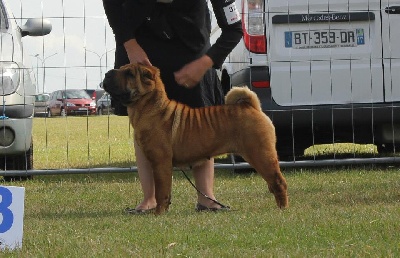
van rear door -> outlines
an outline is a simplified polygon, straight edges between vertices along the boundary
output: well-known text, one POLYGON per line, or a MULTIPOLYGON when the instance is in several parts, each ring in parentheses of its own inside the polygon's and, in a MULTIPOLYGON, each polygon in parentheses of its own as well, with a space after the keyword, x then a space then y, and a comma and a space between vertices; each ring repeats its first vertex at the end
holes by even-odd
POLYGON ((384 90, 384 98, 386 102, 396 101, 400 101, 400 28, 399 30, 400 22, 400 0, 392 1, 392 0, 388 2, 384 1, 382 8, 382 30, 383 52, 384 78, 385 85, 384 90))
MULTIPOLYGON (((270 0, 266 6, 269 17, 268 30, 270 34, 268 38, 272 96, 277 104, 283 106, 335 104, 360 103, 375 103, 384 102, 382 49, 381 26, 381 8, 379 0, 337 0, 333 1, 305 0, 270 0)), ((394 54, 398 57, 400 53, 397 46, 397 52, 386 53, 387 57, 394 54)), ((387 22, 399 24, 390 17, 387 22)))

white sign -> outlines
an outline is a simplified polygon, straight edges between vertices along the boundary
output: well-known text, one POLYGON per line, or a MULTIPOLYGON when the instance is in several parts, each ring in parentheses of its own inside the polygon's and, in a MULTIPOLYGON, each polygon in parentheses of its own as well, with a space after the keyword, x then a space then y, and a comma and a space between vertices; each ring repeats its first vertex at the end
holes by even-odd
POLYGON ((235 2, 234 2, 229 5, 223 8, 224 10, 225 15, 227 22, 228 25, 232 24, 240 20, 240 16, 235 4, 235 2))
POLYGON ((24 199, 25 189, 24 187, 4 186, 0 186, 0 249, 13 249, 22 247, 23 227, 24 205, 24 199))

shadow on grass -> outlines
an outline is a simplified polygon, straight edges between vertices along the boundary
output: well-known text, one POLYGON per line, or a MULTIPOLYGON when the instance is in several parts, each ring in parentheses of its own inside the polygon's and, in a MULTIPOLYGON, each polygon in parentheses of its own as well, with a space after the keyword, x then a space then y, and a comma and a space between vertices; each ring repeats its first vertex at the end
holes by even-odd
MULTIPOLYGON (((131 172, 121 173, 97 173, 75 174, 46 175, 35 176, 33 180, 39 180, 45 182, 63 181, 74 182, 124 182, 128 183, 131 182, 135 182, 139 180, 138 173, 135 171, 131 172)), ((225 179, 237 177, 247 177, 258 176, 258 173, 240 173, 242 174, 233 173, 233 171, 225 169, 219 169, 215 171, 215 177, 221 179, 225 179)), ((182 171, 173 171, 174 180, 187 180, 182 171)), ((193 180, 192 170, 184 170, 187 176, 192 180, 193 180)))
MULTIPOLYGON (((75 219, 101 218, 114 217, 124 215, 129 216, 133 216, 128 214, 124 214, 123 209, 119 210, 105 210, 97 209, 89 211, 83 210, 76 211, 78 210, 62 211, 55 212, 51 211, 42 211, 32 214, 25 214, 25 218, 30 219, 28 218, 38 219, 36 218, 45 219, 70 219, 77 220, 75 219)), ((151 215, 153 214, 146 214, 146 216, 151 215)))

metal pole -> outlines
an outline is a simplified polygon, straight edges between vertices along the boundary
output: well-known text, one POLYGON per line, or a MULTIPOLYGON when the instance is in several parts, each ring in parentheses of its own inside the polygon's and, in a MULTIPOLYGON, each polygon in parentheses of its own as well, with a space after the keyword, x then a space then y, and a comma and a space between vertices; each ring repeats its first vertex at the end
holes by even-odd
MULTIPOLYGON (((381 158, 363 158, 341 159, 314 160, 292 161, 284 161, 280 162, 280 168, 297 168, 312 167, 341 166, 375 164, 400 164, 400 157, 383 157, 381 158)), ((70 174, 90 174, 113 173, 118 173, 137 172, 137 166, 131 166, 133 167, 118 168, 120 167, 97 168, 71 169, 38 170, 12 170, 0 171, 0 176, 16 176, 39 175, 47 175, 70 174)), ((215 169, 231 169, 252 168, 249 164, 245 162, 239 163, 226 163, 228 164, 217 163, 214 165, 215 169)), ((181 168, 173 168, 177 171, 181 168)))
POLYGON ((43 71, 43 82, 42 93, 44 93, 45 79, 45 71, 46 71, 45 67, 45 63, 46 59, 47 59, 57 54, 57 52, 49 56, 47 56, 47 57, 43 59, 42 63, 43 71))
MULTIPOLYGON (((36 69, 37 70, 36 73, 36 83, 37 87, 39 87, 39 83, 38 79, 39 80, 38 76, 39 76, 38 61, 39 61, 38 54, 34 57, 36 57, 37 64, 36 69)), ((39 93, 39 88, 37 88, 37 92, 39 93)))
POLYGON ((39 59, 39 54, 35 54, 37 55, 31 55, 31 56, 36 58, 36 77, 35 75, 36 79, 35 77, 36 81, 36 90, 38 94, 39 92, 39 77, 38 79, 39 75, 38 63, 39 59))
MULTIPOLYGON (((59 53, 57 53, 57 52, 53 54, 49 56, 48 56, 43 59, 39 57, 39 54, 34 55, 33 57, 36 57, 37 61, 37 74, 36 82, 37 86, 39 83, 39 79, 38 76, 39 78, 38 65, 38 60, 40 59, 42 66, 43 70, 42 87, 42 93, 44 93, 45 76, 45 61, 49 58, 59 53)), ((39 91, 38 92, 39 94, 39 91)))
POLYGON ((111 51, 115 50, 115 48, 105 51, 102 55, 100 55, 96 52, 88 49, 86 48, 85 47, 85 51, 90 52, 98 56, 99 60, 99 64, 100 78, 100 82, 101 82, 103 78, 102 77, 102 59, 104 56, 106 54, 111 51))

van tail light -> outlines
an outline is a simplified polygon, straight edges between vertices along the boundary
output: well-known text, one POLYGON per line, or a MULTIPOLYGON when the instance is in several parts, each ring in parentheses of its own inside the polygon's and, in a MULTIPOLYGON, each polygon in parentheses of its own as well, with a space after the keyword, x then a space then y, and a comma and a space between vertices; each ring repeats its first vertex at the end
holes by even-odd
POLYGON ((242 0, 242 19, 243 37, 246 48, 251 52, 256 53, 266 53, 266 43, 264 11, 264 0, 242 0))
POLYGON ((257 88, 270 88, 270 81, 252 81, 251 84, 252 82, 252 87, 257 88))

